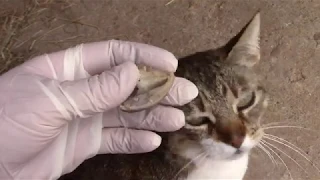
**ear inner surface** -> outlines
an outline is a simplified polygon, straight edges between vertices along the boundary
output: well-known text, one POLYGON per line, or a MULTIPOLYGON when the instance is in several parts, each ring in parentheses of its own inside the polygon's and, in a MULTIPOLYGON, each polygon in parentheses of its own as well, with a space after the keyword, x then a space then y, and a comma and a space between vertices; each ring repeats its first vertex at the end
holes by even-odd
POLYGON ((120 109, 127 112, 133 112, 143 110, 151 107, 159 103, 166 96, 173 84, 175 77, 173 73, 169 73, 153 69, 145 66, 139 67, 140 73, 140 79, 136 87, 136 89, 125 102, 120 105, 120 109))
POLYGON ((228 61, 236 64, 251 67, 255 65, 260 59, 260 48, 259 44, 260 34, 260 13, 257 13, 253 18, 246 28, 241 36, 238 41, 232 49, 227 58, 228 61))

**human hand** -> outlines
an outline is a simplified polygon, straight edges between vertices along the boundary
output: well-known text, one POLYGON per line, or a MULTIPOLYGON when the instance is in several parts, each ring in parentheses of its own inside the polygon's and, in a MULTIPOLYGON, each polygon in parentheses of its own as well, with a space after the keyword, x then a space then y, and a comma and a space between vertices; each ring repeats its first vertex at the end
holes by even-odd
MULTIPOLYGON (((172 72, 176 70, 178 62, 172 54, 162 49, 143 44, 114 40, 80 45, 60 52, 38 56, 15 68, 1 76, 0 83, 0 179, 58 179, 61 175, 71 172, 85 160, 98 154, 107 153, 138 153, 152 151, 160 145, 161 137, 150 131, 156 131, 160 132, 177 130, 183 126, 185 121, 183 112, 171 107, 159 105, 151 109, 133 113, 121 112, 118 107, 132 92, 139 78, 139 73, 135 63, 142 63, 163 70, 172 72)), ((189 102, 198 95, 198 91, 194 84, 184 78, 175 78, 175 82, 163 103, 171 105, 182 105, 189 102)))

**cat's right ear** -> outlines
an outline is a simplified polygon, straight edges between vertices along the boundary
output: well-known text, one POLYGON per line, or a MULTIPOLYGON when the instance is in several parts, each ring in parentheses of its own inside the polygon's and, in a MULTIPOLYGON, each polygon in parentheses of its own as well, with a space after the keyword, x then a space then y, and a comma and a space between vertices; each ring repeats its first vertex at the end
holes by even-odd
POLYGON ((225 60, 233 64, 250 67, 254 66, 256 63, 260 61, 260 47, 259 43, 260 37, 260 13, 258 12, 244 28, 233 38, 223 47, 225 52, 225 60))

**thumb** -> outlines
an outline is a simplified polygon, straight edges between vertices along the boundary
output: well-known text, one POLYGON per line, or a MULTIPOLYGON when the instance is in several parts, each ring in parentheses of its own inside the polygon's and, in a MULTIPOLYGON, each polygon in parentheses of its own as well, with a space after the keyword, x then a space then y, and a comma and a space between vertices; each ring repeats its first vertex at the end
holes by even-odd
POLYGON ((139 72, 137 66, 130 62, 128 62, 117 66, 110 70, 104 72, 99 75, 93 76, 89 78, 75 81, 68 81, 60 83, 60 90, 65 98, 67 102, 62 104, 65 104, 65 108, 71 117, 72 118, 85 118, 94 115, 94 114, 103 112, 118 106, 127 99, 134 89, 136 85, 139 78, 139 72))

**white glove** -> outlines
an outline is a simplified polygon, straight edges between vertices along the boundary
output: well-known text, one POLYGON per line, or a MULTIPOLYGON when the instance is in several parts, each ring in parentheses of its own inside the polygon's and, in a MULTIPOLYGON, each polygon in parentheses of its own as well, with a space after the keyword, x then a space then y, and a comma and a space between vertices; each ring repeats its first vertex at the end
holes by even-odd
MULTIPOLYGON (((161 142, 160 136, 148 130, 159 131, 172 131, 177 130, 183 126, 185 121, 183 112, 175 108, 159 105, 153 109, 128 114, 119 110, 118 106, 132 93, 139 77, 139 73, 135 63, 142 63, 159 69, 174 72, 178 62, 172 54, 163 49, 143 44, 111 40, 107 41, 80 45, 63 51, 44 55, 34 58, 4 74, 0 79, 0 180, 10 179, 37 180, 58 179, 61 175, 71 172, 85 160, 101 153, 138 153, 151 151, 157 148, 161 142)), ((189 102, 198 95, 198 90, 190 81, 177 77, 168 95, 163 101, 167 104, 176 105, 182 105, 189 102)))

